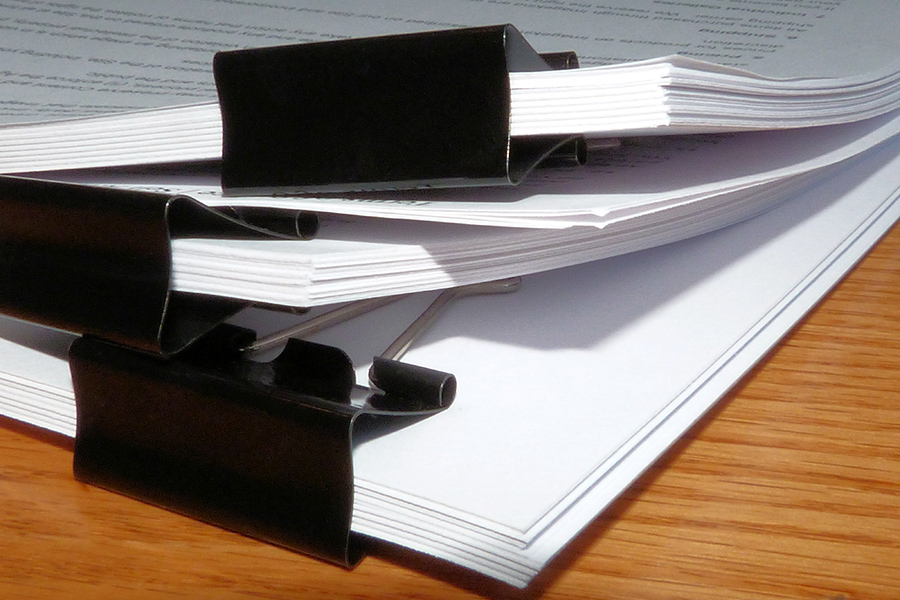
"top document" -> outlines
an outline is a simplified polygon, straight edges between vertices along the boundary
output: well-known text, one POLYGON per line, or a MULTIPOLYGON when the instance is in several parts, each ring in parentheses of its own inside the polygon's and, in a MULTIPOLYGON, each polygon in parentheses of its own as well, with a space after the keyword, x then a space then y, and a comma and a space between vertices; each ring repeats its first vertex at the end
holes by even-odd
POLYGON ((307 0, 303 2, 224 0, 199 0, 189 3, 153 0, 55 2, 51 0, 1 0, 0 5, 0 124, 5 125, 212 102, 217 98, 210 65, 216 51, 512 22, 539 52, 576 51, 583 66, 608 65, 675 54, 778 78, 817 77, 853 78, 864 73, 891 69, 900 53, 900 43, 894 27, 900 20, 900 3, 889 0, 727 0, 723 2, 664 0, 577 1, 525 0, 456 0, 437 3, 418 0, 371 0, 362 4, 307 0))

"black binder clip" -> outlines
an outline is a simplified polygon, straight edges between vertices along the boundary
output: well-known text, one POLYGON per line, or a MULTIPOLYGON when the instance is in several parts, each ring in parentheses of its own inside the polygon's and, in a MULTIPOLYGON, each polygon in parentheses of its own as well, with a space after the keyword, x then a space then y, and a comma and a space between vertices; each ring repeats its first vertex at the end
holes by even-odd
POLYGON ((351 532, 354 487, 352 455, 354 424, 364 418, 386 425, 401 424, 443 411, 455 400, 456 378, 451 374, 399 361, 403 354, 451 300, 462 295, 513 292, 521 282, 516 278, 445 290, 373 363, 369 371, 370 387, 356 385, 353 365, 342 349, 289 337, 314 332, 391 302, 397 297, 374 299, 340 307, 287 330, 257 340, 254 331, 224 323, 174 357, 165 358, 90 337, 81 337, 70 346, 70 363, 78 408, 74 469, 77 478, 202 520, 348 567, 356 564, 363 556, 362 543, 351 532), (279 356, 270 362, 256 362, 247 356, 287 340, 279 356))
POLYGON ((228 216, 185 196, 93 187, 14 177, 0 177, 0 296, 0 313, 72 332, 91 335, 163 355, 175 353, 246 306, 247 302, 177 293, 171 290, 171 239, 178 236, 244 238, 297 237, 254 224, 258 215, 238 213, 228 216))
POLYGON ((166 359, 88 337, 79 338, 71 347, 70 358, 78 412, 74 467, 76 478, 233 530, 345 566, 352 566, 362 558, 362 548, 350 531, 353 501, 352 439, 354 422, 362 416, 384 419, 421 417, 446 408, 452 400, 454 385, 451 375, 407 365, 399 379, 413 379, 416 388, 426 392, 414 397, 388 389, 359 391, 350 359, 337 348, 291 339, 276 360, 257 364, 241 353, 240 346, 252 332, 224 324, 179 355, 166 359))
POLYGON ((214 58, 214 72, 223 122, 222 188, 229 194, 325 192, 456 186, 508 185, 520 182, 530 170, 547 158, 583 162, 584 140, 568 136, 510 137, 510 72, 577 67, 575 53, 538 54, 512 25, 493 26, 221 52, 214 58))
POLYGON ((248 359, 245 351, 256 337, 252 331, 226 324, 221 325, 177 356, 166 359, 86 336, 71 345, 70 360, 78 412, 74 467, 76 478, 233 530, 348 567, 356 564, 364 553, 360 543, 351 533, 354 485, 351 453, 354 423, 361 418, 397 421, 423 417, 445 409, 454 399, 456 384, 453 375, 377 356, 370 372, 378 387, 357 387, 352 361, 340 349, 291 338, 277 358, 265 364, 248 359))

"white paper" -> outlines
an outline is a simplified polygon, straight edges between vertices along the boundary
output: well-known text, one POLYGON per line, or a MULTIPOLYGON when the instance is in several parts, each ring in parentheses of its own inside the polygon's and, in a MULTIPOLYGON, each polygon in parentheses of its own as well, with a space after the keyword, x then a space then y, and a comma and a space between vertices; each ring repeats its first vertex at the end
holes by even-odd
POLYGON ((539 52, 575 50, 585 65, 606 64, 678 54, 777 77, 827 76, 851 77, 892 64, 900 49, 895 30, 897 4, 889 0, 846 0, 777 7, 761 0, 733 4, 633 1, 626 7, 602 1, 552 4, 534 1, 459 0, 447 2, 369 0, 365 5, 337 6, 325 0, 297 2, 242 2, 234 0, 198 0, 189 4, 154 0, 132 0, 111 4, 98 0, 61 3, 50 0, 6 0, 0 12, 0 62, 4 70, 4 96, 0 103, 0 122, 10 123, 198 103, 216 100, 210 65, 213 53, 220 50, 465 26, 514 23, 539 52))
MULTIPOLYGON (((454 372, 460 380, 459 396, 449 411, 389 435, 359 444, 354 455, 357 484, 353 529, 438 556, 516 585, 526 585, 539 570, 753 365, 864 253, 898 218, 900 147, 894 139, 833 171, 818 186, 742 223, 670 245, 528 277, 522 291, 512 296, 469 298, 453 306, 405 360, 454 372)), ((116 94, 81 105, 70 101, 79 86, 113 86, 119 69, 132 70, 126 50, 138 48, 148 74, 161 77, 130 89, 166 90, 183 99, 204 86, 190 82, 224 32, 239 29, 253 41, 308 37, 455 26, 461 14, 501 22, 514 18, 540 49, 576 48, 588 63, 617 62, 626 48, 636 59, 677 52, 783 77, 814 64, 837 76, 852 76, 858 66, 896 57, 895 20, 883 17, 896 3, 839 1, 783 7, 760 1, 715 5, 642 1, 627 4, 515 2, 394 3, 402 21, 373 16, 381 1, 357 5, 341 16, 327 3, 277 7, 278 21, 258 3, 218 0, 181 6, 148 0, 118 4, 89 14, 89 3, 71 6, 36 0, 6 0, 0 16, 4 80, 27 89, 29 100, 5 94, 0 104, 8 119, 40 118, 141 107, 116 94), (90 54, 82 72, 75 50, 105 27, 107 53, 90 54), (156 72, 149 61, 164 61, 169 46, 190 46, 196 58, 156 72), (58 60, 57 83, 22 81, 39 61, 58 60), (588 16, 603 20, 613 32, 630 31, 629 38, 606 39, 588 16), (38 31, 52 31, 58 43, 27 46, 38 31), (214 9, 216 24, 200 37, 198 25, 214 9), (149 39, 164 23, 170 39, 149 39), (303 31, 311 15, 316 17, 317 33, 303 31), (845 39, 864 39, 870 46, 839 43, 845 39), (686 33, 707 29, 703 42, 686 33)), ((64 350, 71 337, 2 318, 0 330, 0 413, 73 436, 75 415, 64 350)), ((320 341, 342 345, 362 368, 430 298, 420 295, 315 337, 320 341)), ((689 213, 681 208, 641 223, 658 244, 671 232, 701 231, 768 206, 738 195, 746 212, 689 213)), ((558 245, 553 233, 527 229, 490 244, 503 257, 503 243, 558 245)), ((399 282, 410 264, 431 268, 432 255, 397 248, 399 282)), ((286 316, 254 313, 241 317, 255 321, 284 320, 286 316)), ((559 236, 596 235, 595 229, 563 230, 559 236)), ((452 269, 435 276, 454 278, 452 269)), ((464 250, 468 239, 454 240, 464 250)))
POLYGON ((344 197, 224 197, 217 181, 199 186, 186 179, 116 179, 87 172, 68 179, 190 195, 211 206, 244 206, 310 210, 318 213, 510 227, 563 228, 581 225, 600 227, 681 201, 711 199, 723 193, 810 172, 846 160, 892 137, 900 131, 900 113, 896 112, 881 117, 843 125, 798 130, 751 132, 736 134, 663 137, 650 140, 635 140, 591 153, 587 164, 580 168, 536 170, 519 187, 479 189, 466 188, 354 194, 344 197))
MULTIPOLYGON (((220 50, 509 22, 517 25, 539 52, 575 50, 585 65, 606 65, 676 54, 750 70, 770 78, 802 78, 783 85, 782 102, 773 104, 752 94, 695 97, 699 86, 715 90, 734 79, 734 71, 705 64, 698 74, 683 59, 662 75, 665 92, 655 89, 598 111, 618 117, 612 130, 620 134, 653 132, 659 129, 680 132, 819 124, 874 115, 896 105, 900 91, 896 62, 900 47, 892 25, 900 16, 900 5, 889 0, 844 0, 785 9, 758 0, 723 6, 639 1, 625 8, 604 2, 551 4, 530 1, 461 0, 442 2, 376 0, 362 7, 338 8, 324 1, 248 3, 235 0, 199 0, 188 5, 155 0, 121 2, 112 7, 101 0, 62 4, 48 0, 7 0, 0 9, 0 81, 0 172, 22 172, 217 158, 221 152, 221 129, 211 68, 213 54, 220 50), (801 101, 829 101, 824 118, 806 114, 793 97, 809 77, 828 78, 838 97, 815 93, 801 101), (856 93, 860 84, 883 86, 882 93, 864 101, 856 93), (118 112, 112 121, 100 116, 118 112), (59 123, 76 117, 89 120, 59 123)), ((593 125, 578 125, 577 131, 591 132, 593 125)), ((601 104, 618 93, 596 97, 601 104)), ((571 108, 560 107, 562 114, 575 114, 571 108)), ((533 123, 551 123, 550 119, 538 118, 533 123)), ((535 133, 527 128, 514 135, 535 133)))
MULTIPOLYGON (((447 414, 361 447, 355 456, 358 476, 367 481, 367 468, 379 473, 372 486, 377 490, 405 488, 396 518, 403 522, 407 506, 419 504, 443 516, 445 505, 466 515, 453 534, 482 548, 467 557, 482 568, 491 562, 484 548, 512 557, 521 552, 520 566, 547 561, 564 542, 610 501, 744 373, 811 307, 899 217, 897 170, 899 145, 895 145, 823 186, 747 223, 670 246, 530 278, 518 297, 468 299, 436 326, 435 332, 407 357, 410 362, 446 368, 460 377, 460 400, 447 414), (512 538, 494 542, 473 524, 512 538), (457 461, 460 455, 481 457, 461 469, 457 461)), ((392 536, 360 509, 358 526, 392 536)), ((428 539, 415 542, 425 551, 437 551, 428 539)), ((412 541, 400 532, 393 539, 412 541)))
MULTIPOLYGON (((713 141, 679 142, 668 155, 665 149, 633 169, 626 160, 607 172, 591 172, 554 184, 529 186, 535 195, 506 205, 510 223, 517 214, 522 223, 558 227, 553 211, 581 212, 585 225, 595 216, 594 226, 542 231, 534 228, 510 229, 392 220, 326 221, 316 239, 309 241, 278 241, 179 239, 173 241, 173 287, 182 291, 243 298, 254 301, 293 306, 309 306, 457 286, 516 275, 529 274, 640 250, 724 227, 765 211, 858 154, 897 135, 900 117, 885 117, 861 123, 800 131, 755 133, 743 143, 739 136, 713 141), (723 177, 705 185, 704 174, 721 170, 723 177), (633 198, 628 195, 629 183, 634 184, 633 198)), ((450 208, 435 200, 423 205, 415 204, 410 211, 440 217, 451 212, 460 220, 483 223, 477 213, 495 210, 493 202, 459 202, 450 208)), ((210 203, 241 203, 239 199, 207 195, 201 190, 192 194, 210 203)), ((368 207, 373 203, 345 202, 343 208, 368 207)), ((315 202, 298 202, 293 208, 313 209, 315 202)), ((273 199, 273 205, 292 206, 290 200, 273 199)), ((380 207, 396 215, 397 206, 380 207)), ((168 191, 185 191, 173 185, 168 191)))
MULTIPOLYGON (((900 216, 897 174, 900 163, 900 144, 893 142, 817 187, 750 221, 676 244, 527 278, 522 290, 513 295, 468 298, 454 303, 404 360, 453 372, 459 379, 459 396, 448 411, 386 436, 362 442, 354 453, 357 490, 353 529, 435 555, 517 585, 526 585, 542 566, 655 459, 790 329, 900 216)), ((74 428, 70 382, 64 380, 66 337, 3 319, 0 324, 5 343, 0 344, 0 412, 72 435, 74 428), (68 424, 49 425, 45 413, 70 414, 68 424)), ((313 337, 318 341, 342 346, 361 369, 428 303, 429 295, 418 295, 313 337)), ((293 320, 287 315, 252 311, 240 319, 259 328, 293 320)))

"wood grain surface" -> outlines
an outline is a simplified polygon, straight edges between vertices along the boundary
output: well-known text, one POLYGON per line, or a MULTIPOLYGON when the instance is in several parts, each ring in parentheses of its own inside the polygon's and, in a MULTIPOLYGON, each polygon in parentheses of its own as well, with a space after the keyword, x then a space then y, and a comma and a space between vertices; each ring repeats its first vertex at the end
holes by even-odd
POLYGON ((6 420, 0 422, 0 598, 246 598, 250 599, 371 598, 417 599, 472 598, 635 599, 733 599, 896 600, 900 593, 900 231, 896 227, 844 282, 780 346, 673 449, 592 525, 524 592, 399 549, 381 546, 351 573, 72 480, 70 443, 6 420))

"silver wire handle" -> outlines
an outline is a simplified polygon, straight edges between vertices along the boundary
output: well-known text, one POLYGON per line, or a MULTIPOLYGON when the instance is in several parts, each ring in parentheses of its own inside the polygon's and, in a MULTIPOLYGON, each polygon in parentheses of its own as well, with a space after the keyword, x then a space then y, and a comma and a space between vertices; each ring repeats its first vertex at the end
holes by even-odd
POLYGON ((512 278, 475 284, 448 289, 442 292, 398 338, 387 348, 382 352, 381 357, 399 361, 411 346, 434 321, 451 301, 462 297, 475 295, 509 293, 517 290, 521 285, 521 278, 512 278))
MULTIPOLYGON (((448 304, 455 299, 467 296, 489 294, 509 293, 517 290, 521 285, 521 278, 515 277, 495 281, 479 283, 444 290, 420 315, 380 356, 394 360, 400 360, 410 347, 434 321, 448 304)), ((291 337, 299 337, 313 334, 399 300, 402 296, 390 296, 359 301, 345 305, 296 325, 263 337, 243 349, 244 352, 255 352, 269 348, 291 337)))

